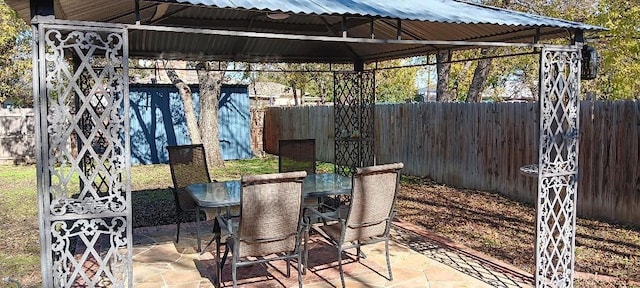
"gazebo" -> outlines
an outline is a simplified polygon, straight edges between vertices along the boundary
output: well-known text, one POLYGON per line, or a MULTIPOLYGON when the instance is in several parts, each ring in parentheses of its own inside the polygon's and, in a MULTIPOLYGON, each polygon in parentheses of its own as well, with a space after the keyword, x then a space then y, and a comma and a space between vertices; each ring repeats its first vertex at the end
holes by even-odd
POLYGON ((96 259, 99 267, 95 275, 117 286, 132 286, 132 244, 130 168, 128 62, 129 58, 262 62, 305 62, 353 64, 353 71, 336 73, 336 88, 347 101, 374 103, 374 79, 366 65, 384 60, 432 54, 439 51, 489 47, 520 47, 540 56, 539 96, 540 110, 540 128, 538 164, 526 171, 538 178, 536 257, 536 286, 572 287, 574 274, 575 226, 578 162, 578 112, 584 33, 602 31, 601 27, 451 0, 407 0, 403 1, 361 0, 266 1, 230 0, 104 0, 94 1, 72 0, 6 0, 33 28, 33 92, 35 97, 37 162, 43 287, 70 287, 76 277, 99 281, 86 275, 82 267, 90 256, 96 259), (82 258, 76 259, 68 249, 80 240, 88 247, 82 258), (566 44, 548 44, 549 39, 565 40, 566 44), (80 188, 70 182, 80 178, 80 188), (72 153, 71 145, 77 145, 77 153, 72 153))

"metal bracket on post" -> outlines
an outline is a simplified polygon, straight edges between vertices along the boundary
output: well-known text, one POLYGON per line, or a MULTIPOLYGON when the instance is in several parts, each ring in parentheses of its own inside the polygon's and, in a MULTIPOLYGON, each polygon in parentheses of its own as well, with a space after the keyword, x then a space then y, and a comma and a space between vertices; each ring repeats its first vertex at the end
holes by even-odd
POLYGON ((140 5, 139 0, 135 0, 135 13, 136 25, 140 25, 141 23, 140 9, 140 5))
POLYGON ((371 39, 375 39, 374 27, 374 23, 375 19, 373 18, 371 18, 370 27, 370 33, 371 39))
POLYGON ((342 36, 343 38, 347 38, 348 36, 348 32, 347 34, 348 27, 347 18, 344 14, 342 17, 342 36))

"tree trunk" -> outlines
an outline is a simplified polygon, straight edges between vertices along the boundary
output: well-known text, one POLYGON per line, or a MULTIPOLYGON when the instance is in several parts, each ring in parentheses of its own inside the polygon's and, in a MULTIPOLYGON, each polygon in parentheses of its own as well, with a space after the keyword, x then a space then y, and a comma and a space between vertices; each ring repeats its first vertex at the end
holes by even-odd
POLYGON ((299 101, 297 93, 297 91, 295 83, 292 83, 291 86, 293 92, 294 102, 294 106, 299 106, 299 101))
POLYGON ((217 167, 224 167, 224 162, 221 154, 221 150, 219 142, 218 108, 219 104, 219 97, 227 63, 223 61, 220 65, 220 71, 210 71, 209 63, 200 62, 196 65, 200 90, 200 118, 199 125, 203 143, 206 153, 208 168, 217 167))
POLYGON ((194 106, 192 96, 192 92, 189 86, 180 79, 173 67, 169 67, 167 61, 162 61, 163 66, 167 75, 171 82, 175 85, 179 92, 180 96, 182 100, 187 128, 192 145, 193 144, 198 144, 202 143, 202 140, 198 124, 194 106))
POLYGON ((449 51, 439 51, 436 55, 436 63, 437 76, 436 101, 440 102, 443 101, 449 101, 450 99, 449 89, 448 85, 451 65, 450 60, 451 60, 451 56, 449 51))
MULTIPOLYGON (((491 57, 486 59, 479 60, 477 66, 475 70, 473 79, 471 84, 469 88, 469 92, 467 98, 468 102, 481 102, 481 92, 485 85, 487 78, 492 66, 492 61, 491 57)), ((481 52, 481 56, 485 57, 491 54, 495 49, 482 48, 481 52)))

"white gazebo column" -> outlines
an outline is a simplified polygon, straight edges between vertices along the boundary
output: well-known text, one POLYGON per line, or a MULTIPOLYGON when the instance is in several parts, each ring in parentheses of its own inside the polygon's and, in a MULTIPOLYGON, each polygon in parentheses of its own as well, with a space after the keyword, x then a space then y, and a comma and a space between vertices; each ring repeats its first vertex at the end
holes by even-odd
POLYGON ((565 48, 543 48, 541 52, 540 69, 540 127, 538 167, 537 171, 538 181, 536 247, 536 287, 573 287, 576 221, 576 199, 578 184, 578 137, 581 46, 570 46, 565 48))
POLYGON ((132 287, 132 230, 131 211, 128 78, 127 64, 128 56, 127 30, 123 26, 93 23, 61 21, 51 18, 33 19, 34 108, 37 114, 36 122, 37 164, 42 276, 43 287, 105 286, 114 287, 132 287))

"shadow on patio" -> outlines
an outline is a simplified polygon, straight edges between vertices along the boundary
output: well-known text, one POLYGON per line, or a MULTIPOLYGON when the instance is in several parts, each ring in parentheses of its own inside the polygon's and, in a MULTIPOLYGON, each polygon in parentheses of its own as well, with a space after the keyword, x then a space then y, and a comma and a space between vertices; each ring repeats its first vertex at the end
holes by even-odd
MULTIPOLYGON (((528 287, 533 285, 533 277, 527 273, 433 234, 404 221, 395 221, 390 249, 394 281, 388 282, 384 254, 384 243, 364 246, 363 251, 368 257, 357 264, 353 255, 348 254, 343 263, 347 287, 528 287)), ((133 267, 135 287, 213 287, 215 280, 215 264, 211 248, 202 255, 195 252, 195 223, 187 223, 182 230, 180 243, 175 243, 175 225, 148 227, 134 229, 133 267)), ((328 245, 320 236, 312 235, 309 245, 309 269, 303 277, 304 287, 340 287, 336 250, 328 245)), ((291 278, 285 277, 285 261, 275 261, 270 263, 238 268, 238 281, 240 287, 293 287, 297 285, 295 262, 292 265, 291 278)), ((230 266, 226 264, 222 275, 223 287, 232 287, 230 266)), ((210 239, 210 232, 202 239, 210 239)))

